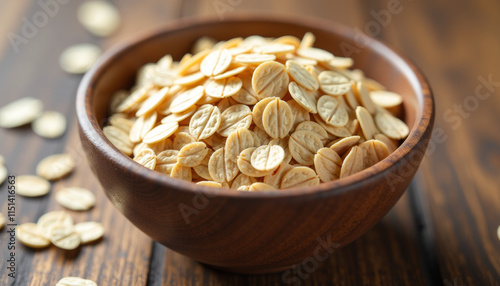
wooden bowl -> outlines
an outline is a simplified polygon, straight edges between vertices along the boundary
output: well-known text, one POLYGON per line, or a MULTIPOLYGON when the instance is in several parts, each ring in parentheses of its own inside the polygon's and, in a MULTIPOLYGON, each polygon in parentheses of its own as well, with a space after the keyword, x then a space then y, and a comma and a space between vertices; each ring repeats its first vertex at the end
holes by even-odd
POLYGON ((434 119, 434 107, 432 95, 427 82, 414 65, 382 43, 353 30, 334 23, 297 17, 292 18, 273 16, 240 15, 223 22, 216 20, 181 20, 153 33, 139 36, 107 52, 83 79, 78 90, 77 109, 81 141, 92 169, 112 203, 134 224, 150 237, 171 249, 213 267, 239 273, 261 273, 279 271, 303 263, 306 268, 326 259, 334 249, 344 246, 356 239, 377 223, 395 204, 411 181, 422 159, 431 135, 434 119), (178 60, 189 51, 196 39, 206 35, 221 40, 252 35, 271 36, 293 35, 300 38, 308 31, 313 32, 317 39, 315 46, 331 51, 336 55, 354 57, 356 68, 360 68, 369 76, 404 96, 405 120, 412 131, 398 149, 383 161, 355 175, 336 181, 309 188, 300 188, 276 192, 240 192, 224 189, 213 189, 174 179, 143 167, 116 149, 103 135, 102 128, 107 116, 107 106, 114 91, 132 86, 137 70, 146 63, 154 62, 168 53, 178 60))

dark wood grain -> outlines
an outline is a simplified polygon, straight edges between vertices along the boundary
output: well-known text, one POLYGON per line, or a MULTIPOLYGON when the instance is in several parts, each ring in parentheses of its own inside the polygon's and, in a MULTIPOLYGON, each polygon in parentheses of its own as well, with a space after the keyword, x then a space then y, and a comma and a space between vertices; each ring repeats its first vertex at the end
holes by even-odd
POLYGON ((408 52, 428 77, 434 90, 438 112, 435 128, 443 133, 436 137, 433 152, 424 160, 418 180, 424 192, 424 202, 429 204, 427 214, 432 223, 434 243, 442 283, 456 281, 458 285, 500 285, 500 245, 496 232, 499 223, 500 189, 500 179, 498 175, 500 152, 500 134, 497 129, 493 131, 491 122, 499 122, 500 91, 498 85, 485 100, 478 99, 477 109, 471 103, 477 98, 476 89, 481 83, 478 78, 491 76, 493 81, 500 82, 500 69, 497 63, 499 59, 500 39, 496 36, 500 31, 500 20, 493 13, 499 9, 498 1, 461 2, 460 6, 451 1, 432 2, 428 1, 408 3, 406 17, 397 17, 387 29, 386 40, 408 52), (463 116, 453 110, 459 104, 464 108, 463 116))
MULTIPOLYGON (((18 243, 16 251, 17 261, 17 281, 7 278, 7 235, 5 227, 0 233, 0 285, 54 285, 61 278, 67 276, 79 276, 94 280, 100 285, 146 285, 152 248, 152 240, 134 227, 109 203, 97 181, 94 180, 80 145, 77 132, 74 109, 76 90, 81 77, 66 74, 59 68, 58 61, 59 54, 69 45, 85 42, 100 44, 104 49, 135 32, 165 23, 170 18, 177 17, 176 1, 163 2, 141 1, 145 5, 150 4, 151 10, 143 10, 145 14, 153 15, 131 25, 127 20, 116 34, 104 40, 93 37, 80 26, 76 19, 76 12, 79 2, 72 2, 60 8, 58 13, 26 44, 20 45, 17 53, 7 38, 9 33, 21 34, 22 17, 30 18, 41 9, 37 2, 17 1, 1 3, 0 17, 2 17, 1 40, 0 84, 1 88, 0 106, 23 96, 33 96, 43 100, 47 109, 63 112, 68 120, 69 130, 63 137, 55 140, 49 140, 38 137, 27 127, 10 130, 0 129, 0 153, 6 157, 8 170, 11 175, 34 174, 37 163, 47 155, 64 152, 72 154, 77 161, 78 167, 70 177, 54 184, 50 195, 35 199, 29 199, 18 196, 16 203, 16 223, 35 222, 43 214, 49 211, 63 209, 54 201, 54 192, 69 185, 87 188, 93 191, 97 197, 97 206, 89 212, 70 212, 76 222, 91 221, 102 222, 106 230, 105 238, 98 243, 82 247, 77 252, 65 252, 53 247, 38 251, 34 251, 18 243)), ((123 15, 129 15, 138 10, 136 1, 129 1, 119 7, 123 15)), ((1 185, 0 210, 5 216, 7 212, 7 184, 1 185)))

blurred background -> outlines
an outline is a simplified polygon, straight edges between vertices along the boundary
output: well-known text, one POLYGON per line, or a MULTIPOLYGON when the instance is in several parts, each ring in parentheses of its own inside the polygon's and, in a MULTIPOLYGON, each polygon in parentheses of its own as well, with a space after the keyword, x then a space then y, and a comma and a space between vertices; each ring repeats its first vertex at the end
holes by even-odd
MULTIPOLYGON (((82 76, 65 73, 58 64, 61 54, 68 46, 84 43, 96 44, 104 51, 127 38, 158 28, 176 19, 190 17, 209 17, 223 20, 241 13, 275 13, 325 19, 343 24, 383 41, 409 58, 423 71, 430 83, 435 97, 437 113, 434 133, 427 155, 413 184, 393 210, 375 227, 361 238, 336 253, 308 274, 291 273, 304 285, 500 285, 500 248, 498 228, 500 224, 500 135, 498 125, 500 118, 500 2, 492 0, 461 1, 399 0, 308 0, 114 0, 109 2, 118 9, 121 19, 118 29, 109 36, 99 37, 88 32, 77 19, 78 6, 85 1, 67 0, 0 0, 0 106, 26 96, 41 98, 48 109, 61 112, 66 116, 69 128, 63 137, 53 140, 43 139, 33 134, 29 128, 0 129, 0 154, 5 156, 9 174, 32 174, 38 161, 50 154, 66 151, 79 155, 81 165, 87 164, 79 149, 74 113, 75 93, 82 76)), ((76 214, 79 219, 98 219, 109 226, 107 239, 103 243, 69 256, 52 249, 42 253, 23 248, 18 248, 18 279, 15 285, 54 285, 58 278, 70 275, 86 276, 103 285, 284 285, 283 273, 255 276, 232 275, 212 270, 156 244, 132 226, 108 204, 101 192, 101 206, 88 214, 76 214)), ((40 214, 58 207, 49 196, 40 200, 18 199, 18 222, 34 221, 40 214)), ((88 177, 82 177, 89 170, 78 171, 66 182, 57 183, 54 188, 71 184, 84 184, 98 192, 99 186, 88 177)), ((0 233, 0 268, 6 269, 6 233, 4 228, 0 233)), ((6 184, 0 187, 0 211, 6 213, 6 184)), ((12 283, 2 272, 0 284, 12 283)))

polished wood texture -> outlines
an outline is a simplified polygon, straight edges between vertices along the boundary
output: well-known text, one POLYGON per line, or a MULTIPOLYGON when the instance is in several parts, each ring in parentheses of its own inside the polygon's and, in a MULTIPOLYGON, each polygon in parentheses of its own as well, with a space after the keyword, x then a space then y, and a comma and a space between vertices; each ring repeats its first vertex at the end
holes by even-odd
MULTIPOLYGON (((492 95, 463 117, 450 121, 444 113, 474 94, 479 84, 478 75, 499 81, 500 23, 496 13, 500 8, 496 1, 402 1, 403 11, 393 15, 388 25, 375 35, 410 57, 428 77, 436 97, 437 118, 435 130, 439 131, 430 143, 429 151, 413 184, 392 210, 376 225, 363 236, 335 253, 302 281, 305 285, 497 285, 500 280, 500 245, 496 236, 500 203, 498 171, 500 167, 500 136, 493 126, 498 120, 500 102, 498 87, 494 87, 492 95)), ((76 275, 90 278, 103 285, 282 285, 282 273, 252 276, 227 274, 207 267, 154 243, 129 223, 106 199, 82 158, 76 173, 55 186, 76 185, 91 188, 98 196, 98 207, 88 213, 72 213, 77 221, 92 219, 104 222, 108 229, 107 238, 98 244, 82 248, 78 255, 72 256, 53 248, 33 252, 21 246, 17 250, 18 282, 14 285, 53 285, 61 276, 76 275)), ((43 98, 48 108, 64 112, 74 124, 74 96, 80 77, 65 75, 57 65, 58 55, 68 45, 83 42, 95 42, 105 48, 138 32, 158 27, 175 18, 198 16, 218 16, 212 4, 218 1, 185 0, 159 1, 154 0, 134 1, 114 1, 126 19, 121 29, 112 37, 102 40, 90 36, 77 23, 75 18, 78 2, 71 1, 16 54, 7 37, 8 32, 21 33, 22 17, 32 17, 40 8, 36 1, 4 1, 0 3, 0 67, 1 105, 23 96, 31 95, 43 98)), ((361 30, 375 17, 369 12, 387 9, 386 1, 352 1, 244 0, 224 15, 250 10, 266 12, 295 13, 333 20, 361 30)), ((26 128, 11 130, 0 129, 0 154, 5 155, 11 175, 33 173, 35 164, 44 156, 68 149, 79 151, 75 124, 63 139, 43 141, 26 128)), ((34 221, 44 212, 60 208, 54 201, 53 194, 41 199, 31 200, 17 197, 18 222, 34 221)), ((9 285, 5 270, 7 254, 5 228, 0 233, 0 285, 9 285)), ((1 185, 0 210, 6 215, 6 185, 1 185)))

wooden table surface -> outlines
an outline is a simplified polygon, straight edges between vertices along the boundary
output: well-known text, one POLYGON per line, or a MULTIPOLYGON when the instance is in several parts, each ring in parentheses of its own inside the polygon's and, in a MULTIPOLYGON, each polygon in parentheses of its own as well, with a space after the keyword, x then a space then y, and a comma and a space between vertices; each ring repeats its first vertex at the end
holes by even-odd
MULTIPOLYGON (((47 109, 63 112, 69 121, 69 129, 63 138, 49 140, 38 137, 27 127, 10 130, 0 129, 0 154, 4 154, 10 175, 34 174, 36 163, 48 155, 67 151, 77 159, 78 167, 70 177, 55 183, 50 195, 35 199, 16 197, 16 223, 34 222, 45 212, 63 209, 54 201, 54 191, 67 186, 78 186, 92 189, 98 197, 97 207, 88 212, 71 212, 76 222, 91 220, 102 222, 107 230, 104 240, 74 252, 66 252, 53 247, 37 251, 16 244, 16 280, 8 277, 7 260, 9 256, 7 227, 0 231, 0 285, 54 285, 61 278, 67 276, 85 277, 103 285, 283 285, 283 273, 253 276, 228 274, 211 269, 155 243, 133 226, 108 202, 89 169, 80 147, 76 129, 74 106, 76 90, 81 77, 66 74, 59 67, 57 59, 66 46, 79 43, 95 43, 105 49, 131 35, 163 25, 172 19, 196 16, 227 17, 233 12, 260 11, 304 15, 328 19, 348 25, 382 40, 404 53, 420 67, 429 80, 436 100, 437 116, 434 135, 425 159, 410 188, 392 210, 372 229, 359 239, 335 253, 314 272, 301 278, 301 285, 500 285, 500 242, 496 232, 500 222, 500 91, 500 2, 493 0, 432 1, 392 0, 339 1, 265 0, 113 0, 123 16, 122 26, 113 36, 102 39, 89 35, 76 20, 76 12, 80 1, 45 0, 0 1, 0 106, 24 96, 33 96, 44 100, 47 109), (31 33, 25 26, 44 11, 42 3, 62 3, 51 7, 53 13, 31 33), (24 41, 11 43, 14 35, 24 36, 24 41)), ((7 184, 0 186, 0 211, 7 216, 7 184)))

